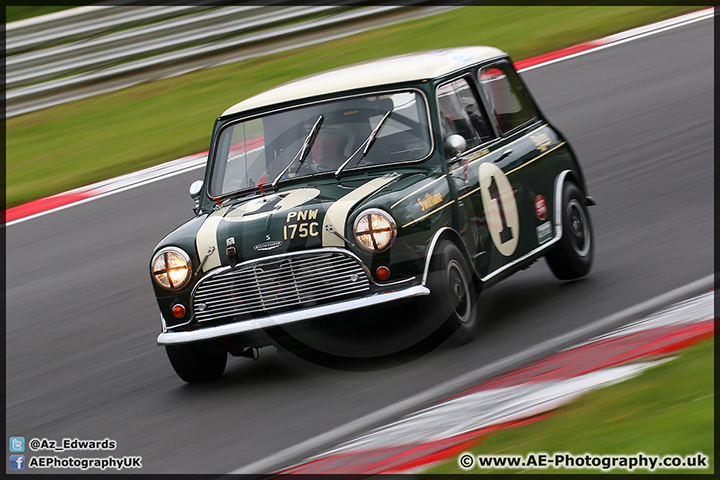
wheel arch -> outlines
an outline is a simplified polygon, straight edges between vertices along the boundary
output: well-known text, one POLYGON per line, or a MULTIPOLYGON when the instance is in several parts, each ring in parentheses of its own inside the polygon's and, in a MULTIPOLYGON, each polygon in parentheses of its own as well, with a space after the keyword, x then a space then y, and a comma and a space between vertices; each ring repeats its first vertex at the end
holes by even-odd
POLYGON ((566 169, 559 173, 556 178, 555 182, 553 222, 555 228, 556 234, 551 243, 554 243, 562 237, 562 204, 564 187, 566 183, 572 183, 578 187, 581 193, 586 198, 586 206, 595 205, 596 201, 587 194, 586 186, 578 172, 570 169, 566 169))
MULTIPOLYGON (((545 256, 549 267, 557 278, 561 280, 573 280, 586 276, 590 270, 592 264, 594 243, 590 218, 586 207, 596 204, 593 198, 585 194, 582 183, 578 182, 577 178, 571 170, 565 170, 556 177, 555 192, 555 203, 553 211, 556 234, 551 243, 557 245, 548 250, 545 256), (579 223, 583 226, 583 240, 584 244, 582 253, 573 241, 573 231, 564 232, 563 220, 573 222, 569 217, 564 219, 565 215, 569 214, 564 199, 566 190, 571 192, 573 200, 569 200, 580 204, 583 216, 587 216, 584 222, 579 223), (572 186, 572 190, 568 190, 568 186, 572 186)), ((577 233, 573 226, 575 236, 578 237, 577 233)))
POLYGON ((551 244, 559 241, 562 236, 562 206, 564 186, 566 182, 576 184, 583 192, 583 187, 578 183, 576 174, 571 170, 567 169, 558 174, 555 181, 554 195, 553 204, 554 202, 553 224, 556 233, 551 244))
POLYGON ((446 226, 438 230, 432 238, 427 252, 422 280, 422 285, 426 286, 431 260, 439 243, 443 240, 448 240, 456 245, 464 257, 472 272, 473 282, 477 287, 482 284, 479 276, 476 271, 469 252, 459 233, 455 229, 446 226))
POLYGON ((558 176, 565 174, 564 179, 565 182, 570 182, 575 184, 581 191, 583 195, 587 195, 585 184, 580 177, 577 172, 569 169, 563 171, 558 176))

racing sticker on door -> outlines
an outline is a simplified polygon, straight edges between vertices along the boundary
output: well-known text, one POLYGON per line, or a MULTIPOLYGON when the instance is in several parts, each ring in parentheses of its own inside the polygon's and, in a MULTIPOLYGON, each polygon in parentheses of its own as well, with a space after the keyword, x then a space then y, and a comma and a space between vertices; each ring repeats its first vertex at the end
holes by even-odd
POLYGON ((518 243, 519 233, 519 219, 516 199, 511 184, 501 169, 492 163, 484 162, 480 164, 479 173, 481 192, 488 228, 493 242, 498 251, 504 256, 511 256, 515 251, 518 243))

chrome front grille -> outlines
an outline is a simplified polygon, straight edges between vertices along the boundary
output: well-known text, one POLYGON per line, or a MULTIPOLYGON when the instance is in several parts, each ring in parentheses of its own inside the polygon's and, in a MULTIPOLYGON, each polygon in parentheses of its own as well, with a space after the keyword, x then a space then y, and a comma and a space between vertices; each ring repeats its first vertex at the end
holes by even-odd
POLYGON ((218 273, 207 277, 200 282, 196 288, 193 299, 193 312, 198 322, 227 318, 249 316, 265 313, 275 309, 316 303, 369 290, 370 283, 365 270, 355 258, 338 252, 318 253, 281 256, 265 259, 218 273))

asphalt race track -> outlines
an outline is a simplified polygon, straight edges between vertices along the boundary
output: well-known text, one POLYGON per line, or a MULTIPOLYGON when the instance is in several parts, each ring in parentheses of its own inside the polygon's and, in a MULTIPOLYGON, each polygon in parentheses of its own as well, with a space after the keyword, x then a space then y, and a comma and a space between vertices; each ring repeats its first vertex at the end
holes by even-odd
POLYGON ((211 384, 187 386, 175 375, 162 349, 154 344, 161 325, 148 274, 149 256, 157 241, 193 214, 187 186, 202 173, 201 169, 7 227, 7 434, 32 438, 115 439, 119 444, 114 452, 79 452, 75 456, 142 455, 144 473, 226 473, 462 374, 590 322, 713 273, 713 21, 704 21, 526 72, 524 76, 544 112, 568 137, 582 161, 591 192, 599 204, 591 209, 596 236, 595 266, 588 279, 566 284, 556 280, 542 261, 482 294, 494 313, 482 337, 460 348, 441 348, 412 363, 368 372, 343 372, 310 365, 290 354, 263 348, 259 361, 231 357, 223 380, 211 384))

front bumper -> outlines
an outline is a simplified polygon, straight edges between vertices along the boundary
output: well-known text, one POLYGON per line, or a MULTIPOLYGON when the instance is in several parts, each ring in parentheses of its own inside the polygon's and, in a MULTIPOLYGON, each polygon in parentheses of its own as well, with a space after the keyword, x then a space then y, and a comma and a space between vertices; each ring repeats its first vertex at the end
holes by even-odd
POLYGON ((418 285, 409 288, 357 298, 350 300, 313 307, 305 309, 278 314, 260 318, 246 320, 230 324, 202 328, 190 331, 170 332, 162 332, 156 340, 159 345, 168 345, 188 343, 219 338, 281 325, 289 324, 334 314, 382 304, 408 298, 427 295, 431 292, 426 286, 418 285))

